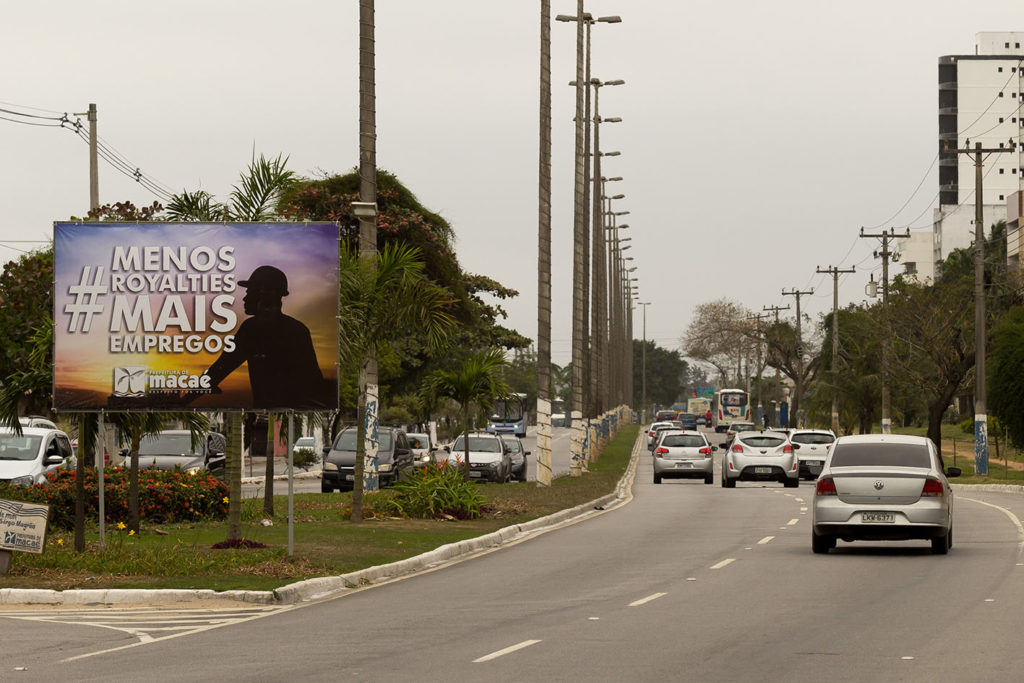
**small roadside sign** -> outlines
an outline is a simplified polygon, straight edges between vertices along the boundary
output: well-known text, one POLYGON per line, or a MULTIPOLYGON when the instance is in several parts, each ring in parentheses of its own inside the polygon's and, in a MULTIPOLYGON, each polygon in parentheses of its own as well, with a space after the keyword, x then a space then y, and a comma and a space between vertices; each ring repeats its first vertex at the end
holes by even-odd
POLYGON ((0 550, 28 552, 38 554, 44 553, 49 509, 48 505, 0 499, 0 550))

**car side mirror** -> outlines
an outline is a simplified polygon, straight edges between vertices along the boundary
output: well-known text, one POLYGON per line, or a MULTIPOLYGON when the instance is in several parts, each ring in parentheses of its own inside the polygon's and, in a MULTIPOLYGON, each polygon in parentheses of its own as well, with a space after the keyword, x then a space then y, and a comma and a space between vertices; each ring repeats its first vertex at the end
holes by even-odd
POLYGON ((452 452, 451 451, 451 447, 446 445, 444 448, 444 451, 448 453, 452 452))
POLYGON ((711 448, 712 452, 720 450, 719 449, 719 447, 713 445, 711 448))
POLYGON ((330 452, 331 448, 329 445, 324 445, 322 448, 322 452, 325 456, 330 452))
POLYGON ((398 456, 408 455, 411 451, 407 448, 398 448, 396 447, 395 451, 395 455, 398 456))
POLYGON ((962 474, 962 469, 959 467, 951 466, 946 469, 946 476, 951 478, 960 477, 962 474))
POLYGON ((525 456, 531 455, 531 451, 525 451, 524 453, 524 457, 525 456))
POLYGON ((55 454, 48 454, 44 459, 44 466, 60 465, 64 463, 64 459, 62 456, 55 454))
POLYGON ((792 448, 795 450, 797 450, 801 448, 800 444, 796 443, 792 443, 792 448))

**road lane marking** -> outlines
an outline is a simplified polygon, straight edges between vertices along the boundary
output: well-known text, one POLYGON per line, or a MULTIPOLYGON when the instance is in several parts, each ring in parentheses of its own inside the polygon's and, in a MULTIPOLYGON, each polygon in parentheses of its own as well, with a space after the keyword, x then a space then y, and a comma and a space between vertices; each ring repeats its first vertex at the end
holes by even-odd
POLYGON ((792 526, 798 523, 799 521, 799 519, 792 519, 788 522, 788 526, 792 526))
POLYGON ((767 536, 758 541, 758 544, 766 544, 768 543, 776 537, 774 536, 767 536))
POLYGON ((716 564, 711 566, 710 569, 718 569, 722 568, 735 561, 735 558, 728 558, 716 564))
POLYGON ((1016 527, 1018 535, 1018 554, 1024 553, 1024 526, 1018 518, 1010 511, 1002 507, 976 499, 964 496, 957 496, 968 501, 974 502, 1003 512, 1011 521, 1016 527))
POLYGON ((803 503, 804 501, 804 499, 797 497, 794 499, 796 502, 800 502, 803 503))
POLYGON ((479 663, 489 661, 535 644, 541 642, 541 640, 527 640, 522 642, 473 660, 473 663, 479 663))
POLYGON ((667 594, 663 592, 659 592, 633 602, 628 605, 629 607, 639 606, 659 598, 667 594))
POLYGON ((800 509, 801 512, 805 512, 809 509, 805 506, 802 506, 800 509))

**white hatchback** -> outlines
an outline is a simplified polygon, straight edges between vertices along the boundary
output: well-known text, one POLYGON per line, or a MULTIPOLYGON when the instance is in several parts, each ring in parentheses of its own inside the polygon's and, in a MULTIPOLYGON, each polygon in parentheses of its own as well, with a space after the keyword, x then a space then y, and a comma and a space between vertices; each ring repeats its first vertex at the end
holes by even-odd
POLYGON ((0 482, 8 483, 12 485, 29 485, 47 482, 46 474, 57 469, 69 461, 73 454, 69 438, 64 432, 54 429, 34 427, 22 429, 21 437, 8 429, 0 430, 0 482))

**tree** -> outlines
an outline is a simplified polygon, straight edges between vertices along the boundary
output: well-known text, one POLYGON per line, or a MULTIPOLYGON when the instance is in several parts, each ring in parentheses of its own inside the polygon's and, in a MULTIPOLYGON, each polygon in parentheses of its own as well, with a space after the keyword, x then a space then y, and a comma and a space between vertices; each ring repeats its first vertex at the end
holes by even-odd
MULTIPOLYGON (((362 363, 378 351, 413 334, 422 335, 427 350, 435 351, 443 346, 456 321, 447 310, 452 302, 447 292, 426 278, 418 248, 387 244, 378 253, 374 263, 361 259, 348 243, 343 241, 340 258, 340 304, 339 333, 342 362, 346 364, 362 363)), ((368 473, 365 469, 366 414, 368 398, 364 375, 360 373, 357 415, 357 443, 351 521, 361 523, 364 485, 373 490, 377 488, 375 462, 368 473)))
MULTIPOLYGON (((170 219, 184 222, 207 221, 266 221, 278 218, 277 207, 282 197, 295 183, 294 173, 286 169, 287 159, 279 155, 270 161, 262 154, 252 161, 232 190, 227 203, 219 203, 208 193, 201 190, 191 193, 185 191, 172 197, 168 203, 167 215, 170 219)), ((241 540, 241 458, 242 414, 236 411, 229 411, 227 421, 228 441, 225 466, 229 485, 229 511, 228 540, 241 540)), ((271 456, 267 469, 267 485, 264 496, 272 496, 273 460, 271 456)))
POLYGON ((433 401, 439 398, 448 398, 456 401, 459 405, 462 418, 465 450, 462 465, 465 480, 470 480, 469 450, 470 416, 474 404, 484 411, 488 411, 497 399, 506 398, 512 391, 502 378, 502 370, 507 364, 503 354, 499 349, 493 348, 469 354, 457 369, 436 371, 427 377, 421 390, 426 401, 433 401))
POLYGON ((683 350, 686 356, 711 364, 718 370, 723 384, 728 384, 730 379, 741 380, 740 364, 747 354, 751 338, 755 336, 755 329, 748 310, 737 303, 724 298, 698 305, 693 318, 682 340, 683 350))
MULTIPOLYGON (((647 402, 668 407, 684 396, 684 387, 689 371, 689 365, 682 357, 678 350, 670 351, 659 346, 653 340, 647 340, 646 359, 646 396, 647 402)), ((633 339, 634 368, 633 387, 633 405, 641 405, 643 362, 643 341, 633 339)))
POLYGON ((29 414, 49 414, 52 403, 52 363, 43 365, 46 369, 44 381, 32 382, 34 376, 29 370, 31 364, 30 357, 36 347, 34 337, 41 325, 50 320, 50 313, 53 309, 53 247, 27 253, 6 264, 0 277, 0 340, 0 381, 7 382, 12 375, 21 373, 19 381, 22 392, 18 398, 19 405, 29 414))
POLYGON ((989 356, 988 377, 988 405, 999 420, 1007 429, 1010 437, 1017 444, 1024 444, 1024 308, 1018 306, 994 326, 992 333, 992 342, 989 356))

